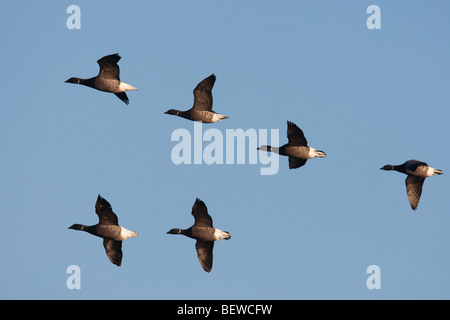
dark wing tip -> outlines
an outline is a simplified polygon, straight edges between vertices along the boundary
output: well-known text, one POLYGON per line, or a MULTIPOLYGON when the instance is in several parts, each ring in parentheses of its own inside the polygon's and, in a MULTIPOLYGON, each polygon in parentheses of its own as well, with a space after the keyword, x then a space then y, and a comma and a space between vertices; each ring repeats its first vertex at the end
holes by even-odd
POLYGON ((197 204, 201 205, 206 206, 204 202, 200 199, 197 197, 195 201, 195 204, 197 204))
POLYGON ((108 55, 101 58, 96 62, 101 63, 103 61, 110 61, 116 63, 121 59, 121 56, 117 53, 109 55, 108 55))
POLYGON ((111 55, 105 56, 98 60, 97 59, 98 66, 99 64, 100 70, 99 75, 103 75, 103 77, 116 79, 119 80, 119 68, 118 63, 121 58, 117 53, 111 55), (105 73, 105 71, 107 75, 102 74, 105 73))
POLYGON ((121 56, 117 53, 113 53, 115 54, 112 54, 104 57, 111 58, 112 58, 120 60, 121 58, 121 56))
POLYGON ((211 74, 211 75, 207 77, 198 83, 199 84, 195 87, 194 91, 198 90, 211 91, 215 83, 216 79, 216 78, 215 74, 211 74))
POLYGON ((212 269, 212 267, 206 265, 202 265, 203 269, 208 273, 210 273, 212 269))
POLYGON ((129 104, 129 100, 128 97, 125 92, 121 92, 119 93, 115 93, 115 95, 127 105, 129 104))
POLYGON ((296 128, 300 129, 299 128, 295 123, 291 121, 287 121, 288 128, 292 127, 296 128))
POLYGON ((109 207, 111 206, 108 201, 99 194, 97 200, 97 204, 100 206, 109 206, 109 207))
POLYGON ((192 209, 193 212, 206 211, 207 209, 206 204, 201 199, 197 198, 196 199, 192 209))
POLYGON ((109 257, 111 262, 119 267, 121 266, 122 260, 118 258, 114 257, 109 257))

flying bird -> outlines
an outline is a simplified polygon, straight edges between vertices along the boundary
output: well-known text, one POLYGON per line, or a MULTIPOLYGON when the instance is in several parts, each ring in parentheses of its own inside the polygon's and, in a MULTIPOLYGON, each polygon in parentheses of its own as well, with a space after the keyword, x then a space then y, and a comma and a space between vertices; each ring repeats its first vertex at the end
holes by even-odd
POLYGON ((132 90, 137 90, 137 88, 121 81, 119 75, 120 71, 119 70, 118 62, 121 58, 118 53, 106 56, 105 56, 97 61, 100 67, 100 70, 98 75, 92 78, 86 79, 82 79, 75 77, 73 77, 65 81, 67 83, 71 83, 84 85, 98 90, 113 93, 121 100, 126 104, 129 105, 129 100, 125 92, 132 90))
POLYGON ((385 171, 394 170, 403 173, 407 175, 405 182, 408 199, 413 210, 416 210, 422 193, 422 189, 425 179, 434 175, 439 175, 443 174, 443 170, 435 169, 427 165, 427 163, 416 160, 409 160, 404 163, 400 165, 386 165, 379 169, 382 170, 387 170, 385 171))
POLYGON ((174 115, 187 119, 194 121, 199 121, 203 123, 213 123, 229 117, 217 113, 212 111, 213 99, 211 91, 214 85, 216 78, 217 77, 213 74, 208 77, 200 82, 195 88, 193 92, 194 94, 194 103, 192 108, 186 111, 182 111, 174 109, 171 109, 165 112, 165 114, 174 115))
POLYGON ((91 226, 87 226, 80 224, 74 224, 68 228, 70 229, 84 231, 99 237, 103 238, 103 244, 107 255, 111 262, 117 266, 121 265, 123 253, 122 252, 122 241, 129 238, 138 236, 138 234, 118 225, 118 218, 112 209, 108 201, 98 195, 97 201, 95 207, 95 211, 99 218, 99 223, 91 226))
POLYGON ((287 131, 288 143, 279 148, 266 145, 260 146, 257 150, 272 152, 289 157, 289 168, 292 169, 298 168, 302 166, 306 163, 308 159, 319 157, 326 157, 326 155, 323 151, 312 148, 307 146, 307 141, 304 135, 302 130, 295 124, 293 122, 287 121, 287 131))
POLYGON ((213 253, 214 241, 224 239, 228 240, 232 236, 227 232, 214 228, 211 216, 208 213, 207 207, 203 201, 197 198, 192 208, 192 214, 195 220, 194 225, 187 229, 182 229, 174 228, 167 232, 167 234, 180 234, 197 240, 195 245, 199 261, 203 269, 207 272, 211 271, 213 263, 213 253))

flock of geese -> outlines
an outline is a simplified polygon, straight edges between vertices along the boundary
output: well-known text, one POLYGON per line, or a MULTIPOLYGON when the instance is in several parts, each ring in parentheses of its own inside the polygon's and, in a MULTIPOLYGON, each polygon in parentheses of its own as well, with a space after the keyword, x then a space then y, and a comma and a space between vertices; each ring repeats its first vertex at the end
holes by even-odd
MULTIPOLYGON (((71 225, 69 229, 84 231, 99 237, 103 238, 103 243, 107 256, 113 264, 120 266, 122 261, 122 241, 129 238, 138 236, 138 234, 119 225, 117 217, 108 201, 98 195, 95 211, 99 219, 98 224, 90 226, 79 224, 71 225)), ((194 218, 194 223, 189 229, 171 229, 167 234, 179 234, 195 239, 197 255, 202 268, 207 272, 211 272, 213 261, 213 251, 214 241, 231 238, 229 233, 213 227, 212 219, 204 202, 197 198, 192 208, 192 214, 194 218)), ((137 90, 137 88, 120 80, 118 61, 122 58, 117 54, 112 54, 97 60, 100 70, 97 76, 87 79, 72 77, 65 82, 68 83, 81 84, 105 92, 113 93, 126 104, 130 104, 126 91, 137 90)), ((280 147, 276 147, 265 145, 258 148, 258 150, 276 153, 288 157, 290 170, 304 166, 308 159, 326 156, 325 152, 307 146, 307 141, 302 130, 294 122, 287 121, 287 143, 280 147)), ((194 103, 191 109, 184 111, 169 109, 165 114, 174 115, 190 120, 205 123, 213 123, 229 117, 217 113, 212 110, 213 100, 212 91, 217 76, 213 74, 200 82, 194 89, 194 103)), ((405 181, 408 200, 413 210, 417 209, 424 182, 427 177, 444 174, 442 170, 435 169, 423 162, 415 160, 409 160, 399 165, 386 165, 379 169, 388 171, 394 170, 408 175, 405 181)))

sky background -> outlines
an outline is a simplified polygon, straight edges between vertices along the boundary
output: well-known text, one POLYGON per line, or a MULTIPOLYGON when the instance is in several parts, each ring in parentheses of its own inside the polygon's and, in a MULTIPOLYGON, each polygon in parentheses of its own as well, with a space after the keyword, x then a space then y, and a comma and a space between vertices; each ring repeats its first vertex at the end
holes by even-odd
POLYGON ((450 30, 448 1, 217 1, 7 1, 0 11, 2 90, 0 125, 0 204, 2 243, 0 250, 0 299, 450 299, 450 213, 447 207, 450 182, 450 110, 450 30), (215 111, 230 117, 204 129, 280 129, 280 145, 286 143, 286 121, 292 121, 302 128, 310 146, 325 151, 328 157, 309 160, 304 167, 289 171, 287 157, 280 157, 277 175, 260 176, 261 164, 223 165, 176 165, 171 162, 172 132, 181 127, 193 132, 192 121, 163 114, 169 107, 184 110, 192 107, 194 86, 213 72, 217 77, 213 91, 215 111), (67 228, 74 223, 97 224, 94 208, 98 193, 108 200, 123 226, 140 234, 123 242, 123 265, 117 268, 107 258, 100 238, 67 228), (231 240, 215 242, 213 270, 208 274, 200 267, 195 250, 195 240, 166 234, 172 227, 189 228, 193 223, 191 208, 197 196, 205 202, 217 228, 231 232, 231 240), (121 79, 140 90, 128 92, 129 106, 111 94, 63 82, 71 77, 89 78, 98 74, 97 59, 112 53, 120 53, 121 79), (446 174, 427 178, 417 212, 412 211, 407 199, 403 173, 379 171, 384 164, 400 164, 409 159, 423 160, 446 174), (366 27, 367 7, 374 4, 381 8, 381 30, 370 30, 366 27), (74 4, 81 8, 81 30, 68 30, 66 7, 74 4), (68 290, 66 267, 77 264, 81 270, 81 290, 68 290), (368 290, 366 268, 377 264, 381 270, 381 290, 368 290))

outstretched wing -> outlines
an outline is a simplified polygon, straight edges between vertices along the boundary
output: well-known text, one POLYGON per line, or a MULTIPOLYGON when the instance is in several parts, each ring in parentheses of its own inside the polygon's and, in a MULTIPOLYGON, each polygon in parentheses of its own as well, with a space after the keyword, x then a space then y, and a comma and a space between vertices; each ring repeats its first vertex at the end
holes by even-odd
POLYGON ((113 240, 109 239, 104 239, 103 244, 104 247, 107 255, 111 262, 116 265, 119 266, 121 265, 123 255, 122 250, 122 241, 113 240))
POLYGON ((113 211, 111 206, 107 200, 98 195, 97 201, 95 207, 96 214, 98 215, 99 219, 99 224, 110 225, 118 225, 118 218, 114 212, 113 211))
POLYGON ((307 161, 307 159, 303 159, 297 158, 290 156, 289 157, 289 168, 291 169, 295 169, 300 167, 304 165, 307 161))
POLYGON ((416 176, 408 175, 408 176, 405 181, 408 199, 413 210, 416 210, 421 196, 423 184, 425 180, 425 178, 418 177, 416 176))
POLYGON ((201 227, 213 227, 212 217, 208 214, 207 208, 204 202, 201 200, 197 198, 192 208, 192 215, 194 216, 195 220, 194 226, 201 227))
POLYGON ((295 124, 292 122, 288 121, 287 124, 288 126, 287 131, 288 143, 289 145, 302 146, 307 146, 307 141, 304 135, 302 130, 295 124))
POLYGON ((213 73, 212 75, 201 81, 196 87, 193 92, 194 94, 194 103, 193 108, 199 111, 212 111, 213 99, 211 91, 214 85, 216 77, 213 73))
POLYGON ((117 63, 121 58, 117 53, 115 54, 109 55, 102 58, 97 61, 100 67, 100 71, 99 72, 98 77, 105 79, 109 79, 120 80, 120 75, 119 77, 120 72, 119 67, 117 63))
POLYGON ((197 256, 202 267, 206 272, 210 272, 212 268, 213 262, 213 251, 214 243, 213 241, 209 241, 197 240, 196 243, 197 256))

